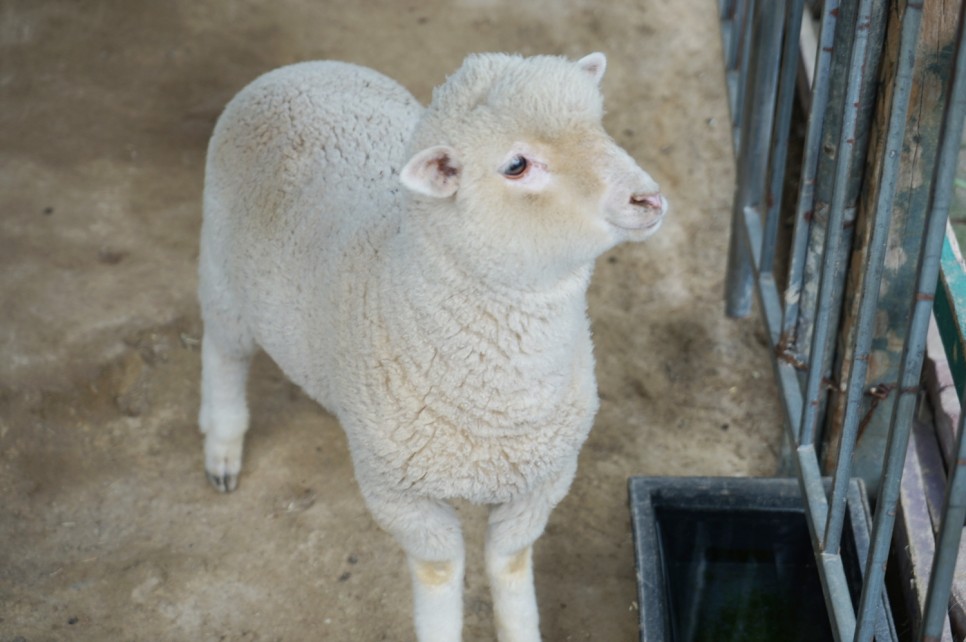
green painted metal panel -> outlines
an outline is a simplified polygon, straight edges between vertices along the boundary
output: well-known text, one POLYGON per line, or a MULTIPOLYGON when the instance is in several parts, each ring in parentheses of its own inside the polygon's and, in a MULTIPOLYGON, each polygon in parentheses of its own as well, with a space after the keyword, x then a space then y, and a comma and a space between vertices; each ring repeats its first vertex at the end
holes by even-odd
POLYGON ((941 270, 934 307, 935 317, 949 362, 957 392, 961 398, 966 378, 966 355, 963 350, 966 345, 966 284, 966 266, 961 255, 953 232, 948 227, 941 257, 941 270))

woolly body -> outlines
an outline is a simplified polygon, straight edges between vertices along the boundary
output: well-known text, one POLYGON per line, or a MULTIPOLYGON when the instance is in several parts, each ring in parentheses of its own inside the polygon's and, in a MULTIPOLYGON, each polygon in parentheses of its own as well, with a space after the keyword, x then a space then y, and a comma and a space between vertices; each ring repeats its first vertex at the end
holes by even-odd
MULTIPOLYGON (((242 439, 248 424, 243 381, 255 346, 263 348, 292 380, 339 418, 348 438, 358 482, 373 516, 402 543, 413 567, 419 639, 458 640, 458 618, 420 623, 420 599, 427 611, 437 582, 450 585, 462 575, 462 543, 456 518, 442 500, 457 498, 496 506, 491 517, 492 573, 503 573, 511 562, 531 579, 529 545, 542 532, 551 508, 566 494, 598 405, 585 295, 594 258, 617 242, 652 234, 667 207, 662 198, 654 208, 657 186, 600 129, 602 105, 597 83, 603 71, 603 56, 579 65, 557 57, 473 56, 436 93, 426 111, 400 84, 371 70, 337 61, 303 63, 272 71, 253 82, 229 103, 214 130, 207 161, 200 263, 200 296, 205 324, 201 426, 206 435, 206 469, 217 487, 232 490, 240 468, 242 439), (522 180, 498 171, 509 158, 530 161, 522 180), (580 166, 595 159, 608 167, 603 173, 580 166)), ((500 640, 534 640, 535 605, 494 588, 500 640)), ((451 595, 444 600, 450 610, 459 609, 451 595)))

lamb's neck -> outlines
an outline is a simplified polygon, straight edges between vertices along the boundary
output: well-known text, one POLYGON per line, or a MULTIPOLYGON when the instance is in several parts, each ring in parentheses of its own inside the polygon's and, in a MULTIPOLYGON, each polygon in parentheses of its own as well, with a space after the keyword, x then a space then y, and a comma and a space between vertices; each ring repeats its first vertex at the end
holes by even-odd
POLYGON ((543 327, 547 330, 556 326, 556 333, 573 326, 576 319, 584 320, 586 307, 586 293, 593 265, 581 266, 551 283, 532 287, 505 284, 485 277, 468 273, 454 253, 439 245, 416 229, 408 230, 404 228, 396 238, 397 242, 386 265, 392 271, 391 280, 396 284, 398 292, 426 313, 459 309, 466 314, 464 321, 471 325, 478 321, 486 325, 488 315, 504 320, 517 319, 524 324, 543 327))
POLYGON ((427 365, 431 360, 442 359, 455 362, 471 360, 481 369, 496 367, 536 376, 569 370, 568 365, 575 359, 574 346, 589 337, 589 325, 586 314, 586 292, 591 266, 567 276, 554 286, 543 291, 520 291, 487 283, 462 271, 456 258, 401 233, 386 262, 391 289, 384 294, 395 299, 388 309, 393 309, 393 318, 386 318, 387 330, 409 346, 410 357, 427 365))

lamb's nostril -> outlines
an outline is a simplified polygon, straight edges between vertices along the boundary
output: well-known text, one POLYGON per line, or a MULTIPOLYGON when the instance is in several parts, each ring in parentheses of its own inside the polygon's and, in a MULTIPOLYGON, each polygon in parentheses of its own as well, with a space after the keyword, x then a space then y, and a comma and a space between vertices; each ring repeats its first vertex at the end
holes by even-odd
POLYGON ((648 194, 632 194, 630 200, 632 205, 645 207, 658 210, 662 209, 662 199, 660 193, 650 193, 648 194))

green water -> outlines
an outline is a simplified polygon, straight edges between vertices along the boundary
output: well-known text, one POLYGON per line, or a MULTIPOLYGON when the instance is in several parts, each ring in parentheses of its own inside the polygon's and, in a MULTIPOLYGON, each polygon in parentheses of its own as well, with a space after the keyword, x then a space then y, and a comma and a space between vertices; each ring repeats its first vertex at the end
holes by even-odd
POLYGON ((804 517, 800 512, 697 512, 663 509, 657 513, 671 614, 672 642, 834 642, 804 517))

